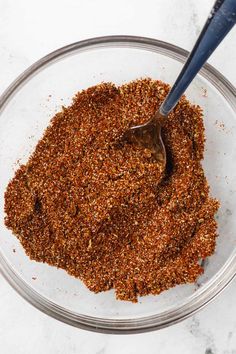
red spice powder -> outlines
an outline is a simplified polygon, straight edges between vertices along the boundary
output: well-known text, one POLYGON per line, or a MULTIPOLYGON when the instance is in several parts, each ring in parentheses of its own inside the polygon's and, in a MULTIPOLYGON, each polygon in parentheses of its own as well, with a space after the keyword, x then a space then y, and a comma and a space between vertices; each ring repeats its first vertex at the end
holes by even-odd
POLYGON ((118 87, 110 83, 103 83, 76 94, 71 105, 55 115, 26 165, 22 165, 8 185, 5 195, 5 223, 20 240, 28 256, 32 259, 65 269, 68 273, 81 279, 91 291, 98 292, 114 288, 117 299, 137 301, 137 297, 149 294, 157 294, 178 284, 194 282, 203 271, 199 261, 214 253, 217 227, 214 216, 220 204, 209 196, 209 188, 201 165, 204 149, 204 126, 200 107, 192 105, 184 96, 168 118, 162 132, 167 152, 167 165, 164 174, 148 150, 134 145, 120 142, 120 138, 129 127, 144 123, 150 119, 158 108, 169 90, 169 86, 162 82, 144 78, 118 87))

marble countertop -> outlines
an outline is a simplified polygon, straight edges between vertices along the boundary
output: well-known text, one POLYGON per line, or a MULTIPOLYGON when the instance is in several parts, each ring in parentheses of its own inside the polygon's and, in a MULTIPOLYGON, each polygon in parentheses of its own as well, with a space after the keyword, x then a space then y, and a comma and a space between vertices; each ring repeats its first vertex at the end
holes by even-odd
MULTIPOLYGON (((0 93, 10 84, 12 80, 32 63, 49 52, 66 44, 90 37, 113 34, 127 34, 151 37, 170 42, 190 50, 214 1, 210 0, 150 0, 146 1, 136 0, 122 0, 116 1, 102 0, 98 1, 92 0, 42 0, 37 2, 28 0, 0 0, 0 93)), ((126 354, 153 353, 176 354, 236 354, 236 304, 235 300, 236 286, 236 281, 232 282, 226 290, 208 306, 192 317, 174 326, 158 331, 145 334, 122 336, 106 335, 91 333, 68 326, 49 317, 35 309, 21 298, 0 275, 0 354, 26 354, 30 353, 39 354, 68 354, 72 353, 89 354, 126 354)), ((220 71, 236 86, 236 48, 235 44, 236 32, 236 27, 220 46, 210 61, 220 71)))

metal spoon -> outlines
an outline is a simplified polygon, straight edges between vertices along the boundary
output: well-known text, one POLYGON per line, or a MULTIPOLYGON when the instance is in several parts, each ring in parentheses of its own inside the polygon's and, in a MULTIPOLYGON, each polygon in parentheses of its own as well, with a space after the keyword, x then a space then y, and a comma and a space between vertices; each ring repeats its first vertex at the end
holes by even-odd
POLYGON ((166 164, 166 151, 161 134, 161 128, 162 124, 178 102, 180 98, 193 79, 207 60, 227 34, 232 28, 236 22, 236 0, 217 0, 214 5, 202 30, 186 62, 169 93, 152 119, 145 124, 133 127, 128 130, 125 135, 125 139, 140 144, 146 148, 150 149, 153 155, 156 159, 164 171, 166 164))

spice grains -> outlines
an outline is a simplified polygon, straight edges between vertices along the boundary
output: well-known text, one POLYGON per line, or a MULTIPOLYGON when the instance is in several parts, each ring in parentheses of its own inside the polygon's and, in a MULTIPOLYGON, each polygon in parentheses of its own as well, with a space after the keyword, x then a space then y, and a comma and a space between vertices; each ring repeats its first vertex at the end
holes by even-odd
POLYGON ((75 96, 71 105, 55 115, 26 165, 22 165, 8 185, 5 195, 5 223, 19 239, 29 257, 34 260, 47 263, 64 269, 70 274, 81 279, 91 291, 98 292, 114 288, 118 299, 136 301, 138 296, 157 294, 178 284, 194 282, 203 271, 199 261, 210 255, 214 252, 217 233, 214 215, 219 207, 218 202, 209 196, 209 188, 201 165, 204 149, 204 126, 200 107, 191 105, 184 96, 168 118, 162 130, 163 139, 167 150, 167 164, 165 172, 161 171, 150 151, 134 144, 121 142, 120 138, 129 127, 146 122, 153 116, 169 90, 169 86, 162 82, 144 78, 118 87, 110 83, 104 83, 80 92, 75 96))

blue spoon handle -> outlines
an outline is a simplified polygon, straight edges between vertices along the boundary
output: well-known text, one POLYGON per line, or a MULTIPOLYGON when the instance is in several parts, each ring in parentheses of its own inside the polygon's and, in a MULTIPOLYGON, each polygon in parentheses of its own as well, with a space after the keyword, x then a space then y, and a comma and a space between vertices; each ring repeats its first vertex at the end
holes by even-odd
POLYGON ((217 47, 232 28, 236 22, 236 0, 217 0, 215 3, 194 47, 189 55, 187 60, 178 77, 172 88, 160 108, 160 113, 165 116, 173 109, 188 86, 204 64, 217 47))

